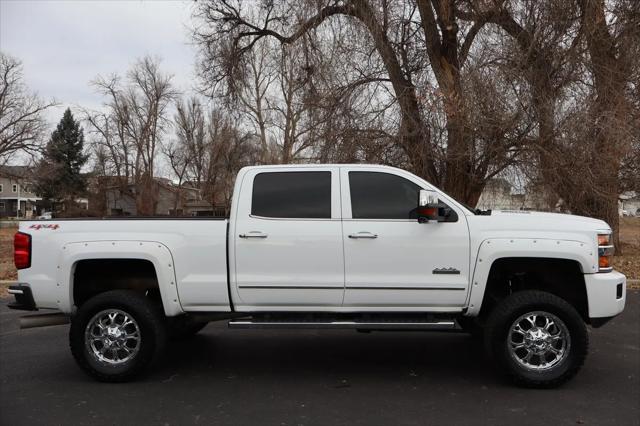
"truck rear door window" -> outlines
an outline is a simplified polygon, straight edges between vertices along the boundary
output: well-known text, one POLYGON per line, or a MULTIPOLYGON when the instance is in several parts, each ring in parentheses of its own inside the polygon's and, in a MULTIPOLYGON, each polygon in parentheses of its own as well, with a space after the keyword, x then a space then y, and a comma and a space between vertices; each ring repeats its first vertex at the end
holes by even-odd
POLYGON ((352 218, 357 219, 416 219, 419 193, 420 187, 412 182, 402 177, 387 173, 373 172, 349 172, 349 179, 352 213, 352 218))
POLYGON ((257 216, 275 218, 314 218, 327 219, 331 218, 331 172, 327 171, 317 172, 268 172, 256 174, 253 183, 251 214, 257 216))

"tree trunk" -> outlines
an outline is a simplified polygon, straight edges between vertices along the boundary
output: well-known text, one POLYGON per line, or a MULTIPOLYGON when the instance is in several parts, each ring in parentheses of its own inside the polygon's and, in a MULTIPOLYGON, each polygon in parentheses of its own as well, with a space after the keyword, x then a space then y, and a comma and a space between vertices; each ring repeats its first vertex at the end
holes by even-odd
POLYGON ((466 127, 468 122, 465 109, 465 96, 461 82, 460 68, 459 29, 455 15, 455 2, 448 0, 435 1, 419 0, 417 5, 420 12, 422 29, 425 35, 426 51, 443 99, 447 133, 447 146, 443 172, 444 178, 441 185, 446 192, 457 200, 470 205, 475 205, 484 186, 485 176, 475 176, 473 162, 473 156, 466 127))
POLYGON ((407 155, 411 166, 411 171, 435 184, 439 184, 439 178, 434 161, 433 154, 430 150, 429 132, 421 115, 414 85, 406 79, 389 39, 380 24, 376 19, 374 11, 366 1, 358 0, 354 2, 355 7, 352 15, 360 20, 367 28, 372 37, 377 50, 385 66, 401 111, 401 124, 398 135, 400 143, 407 155))
MULTIPOLYGON (((444 97, 447 135, 447 144, 443 188, 452 197, 462 202, 473 205, 477 194, 474 194, 473 169, 470 163, 465 127, 464 108, 461 104, 461 89, 458 76, 451 74, 452 79, 458 80, 445 85, 443 92, 444 97)), ((443 86, 441 83, 441 91, 443 86)))
POLYGON ((147 172, 141 175, 140 181, 136 187, 136 202, 137 214, 141 216, 151 216, 155 215, 155 208, 156 198, 155 196, 156 190, 153 179, 147 172))
POLYGON ((629 73, 629 68, 624 56, 626 52, 619 50, 616 41, 609 31, 606 20, 604 0, 580 0, 579 5, 583 13, 583 26, 592 67, 596 97, 592 112, 593 118, 590 122, 592 127, 590 132, 594 139, 595 143, 591 167, 597 177, 596 182, 598 187, 592 192, 596 195, 591 203, 586 203, 584 210, 577 206, 579 212, 583 211, 608 222, 613 230, 614 243, 620 250, 619 237, 619 217, 618 213, 619 177, 621 161, 629 145, 630 124, 629 119, 631 108, 628 100, 625 95, 625 86, 629 73))

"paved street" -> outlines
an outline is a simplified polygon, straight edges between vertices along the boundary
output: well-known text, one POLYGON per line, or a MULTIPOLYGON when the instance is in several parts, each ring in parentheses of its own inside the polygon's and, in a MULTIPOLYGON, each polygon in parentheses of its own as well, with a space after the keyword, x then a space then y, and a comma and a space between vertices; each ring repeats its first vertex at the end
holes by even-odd
POLYGON ((463 334, 378 332, 365 335, 349 331, 288 331, 228 330, 225 323, 211 324, 193 340, 174 344, 162 364, 141 381, 127 384, 103 384, 92 381, 77 368, 67 348, 68 325, 20 331, 17 326, 18 313, 7 310, 4 299, 0 311, 0 425, 42 424, 134 424, 139 425, 154 424, 323 425, 355 424, 360 425, 448 425, 640 425, 640 292, 630 291, 626 310, 622 316, 591 334, 591 352, 583 369, 575 379, 558 390, 530 390, 515 388, 495 375, 490 367, 470 344, 470 338, 463 334))

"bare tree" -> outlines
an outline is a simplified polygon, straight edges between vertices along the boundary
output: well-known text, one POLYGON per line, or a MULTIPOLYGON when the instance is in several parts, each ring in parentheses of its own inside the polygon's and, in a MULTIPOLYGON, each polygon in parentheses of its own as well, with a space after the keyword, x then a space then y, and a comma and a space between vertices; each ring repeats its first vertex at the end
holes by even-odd
POLYGON ((177 215, 178 208, 182 197, 182 187, 186 177, 190 159, 186 150, 184 147, 175 143, 168 143, 162 147, 162 151, 168 161, 172 174, 177 178, 176 186, 174 189, 174 202, 173 209, 174 215, 177 215))
MULTIPOLYGON (((575 213, 603 218, 614 228, 616 242, 618 221, 617 198, 620 191, 619 184, 622 160, 633 161, 629 151, 635 123, 632 102, 633 94, 629 86, 632 70, 633 47, 639 44, 640 22, 637 3, 622 0, 613 2, 617 7, 612 10, 606 9, 604 0, 551 1, 543 2, 522 0, 516 1, 470 2, 466 9, 456 11, 461 18, 473 21, 482 20, 500 27, 515 43, 516 49, 510 52, 508 48, 503 50, 529 87, 530 98, 537 126, 537 134, 531 146, 537 154, 534 180, 540 178, 543 183, 563 200, 567 209, 575 213), (613 18, 608 25, 607 14, 613 18)), ((626 166, 625 170, 632 171, 633 167, 626 166)))
POLYGON ((229 208, 235 175, 241 167, 257 163, 262 157, 260 138, 250 131, 243 132, 237 127, 238 117, 230 116, 219 108, 213 108, 207 112, 195 96, 186 100, 177 101, 174 122, 176 137, 170 147, 165 149, 165 153, 176 177, 181 182, 198 189, 201 199, 216 207, 229 208))
POLYGON ((203 1, 197 5, 195 39, 200 48, 200 71, 203 82, 210 88, 225 87, 230 99, 251 73, 247 64, 257 61, 269 71, 271 89, 260 92, 269 105, 261 121, 268 130, 270 147, 278 146, 276 161, 378 161, 405 167, 437 184, 462 201, 474 206, 488 179, 506 174, 528 175, 526 185, 538 188, 568 211, 603 218, 617 229, 616 197, 622 189, 637 187, 637 136, 639 132, 638 75, 640 36, 640 8, 636 0, 412 0, 398 3, 385 0, 320 0, 243 3, 235 0, 203 1), (281 61, 273 60, 280 44, 281 61), (293 66, 282 60, 288 54, 293 66))
MULTIPOLYGON (((352 34, 363 33, 363 37, 353 39, 349 46, 361 44, 373 47, 370 55, 376 56, 384 70, 384 75, 363 75, 359 84, 382 84, 387 87, 397 109, 398 125, 394 136, 398 147, 403 151, 408 167, 418 174, 441 186, 455 197, 474 205, 488 177, 481 172, 486 166, 478 162, 477 142, 467 108, 470 93, 466 91, 462 79, 463 71, 471 54, 473 42, 485 24, 486 19, 467 24, 457 18, 454 0, 418 0, 414 2, 390 2, 382 0, 360 0, 308 2, 273 1, 259 4, 259 13, 250 14, 244 10, 241 3, 224 0, 204 2, 197 8, 196 16, 202 24, 196 31, 195 37, 202 49, 201 71, 204 79, 214 85, 226 80, 236 81, 244 57, 266 38, 273 38, 284 46, 297 45, 307 37, 323 39, 325 25, 335 21, 348 28, 352 34), (431 127, 425 115, 422 92, 432 86, 438 97, 444 125, 444 144, 432 138, 431 127)), ((491 169, 503 169, 511 164, 510 158, 508 162, 491 164, 491 169)), ((498 161, 505 156, 489 155, 490 161, 498 161)), ((357 68, 350 73, 357 74, 357 68)))
POLYGON ((42 114, 48 108, 55 105, 54 101, 45 102, 34 93, 29 93, 23 81, 23 72, 21 62, 10 56, 0 52, 0 163, 6 162, 14 155, 20 152, 34 154, 41 150, 44 135, 47 129, 47 124, 42 114))
POLYGON ((246 59, 246 78, 236 82, 239 86, 236 92, 237 98, 246 116, 254 129, 254 133, 260 137, 261 159, 262 163, 267 163, 271 161, 269 157, 269 144, 268 127, 271 125, 268 101, 269 92, 275 80, 275 76, 272 62, 273 58, 270 50, 272 46, 264 40, 257 44, 255 49, 248 53, 246 59))
POLYGON ((268 99, 269 109, 273 114, 274 125, 278 130, 277 134, 273 136, 271 147, 271 161, 285 164, 299 160, 316 141, 310 137, 315 127, 319 125, 320 116, 316 114, 313 102, 309 98, 309 83, 310 75, 304 64, 304 54, 298 46, 288 46, 281 49, 276 74, 276 80, 278 91, 275 97, 268 99))
POLYGON ((620 190, 619 179, 622 160, 631 147, 632 135, 639 128, 633 126, 633 106, 629 98, 630 93, 629 88, 633 59, 629 54, 633 52, 632 47, 640 43, 640 8, 636 2, 625 2, 628 9, 622 11, 628 16, 617 16, 622 22, 618 29, 608 23, 604 0, 579 0, 578 4, 582 13, 581 23, 585 37, 589 60, 588 64, 593 81, 593 101, 589 106, 588 135, 593 144, 593 153, 590 157, 589 168, 596 175, 594 191, 586 192, 579 200, 580 212, 605 219, 615 230, 615 243, 619 246, 618 225, 619 221, 617 200, 620 190))
POLYGON ((170 123, 168 116, 168 109, 177 95, 171 83, 171 77, 161 72, 159 60, 148 57, 144 57, 136 62, 127 74, 125 86, 119 76, 115 74, 107 78, 99 77, 93 83, 106 98, 105 108, 107 112, 94 114, 88 114, 87 118, 98 138, 96 143, 104 146, 110 155, 110 160, 122 186, 127 188, 133 183, 138 214, 145 215, 154 215, 157 198, 157 190, 154 180, 157 153, 162 138, 170 123))

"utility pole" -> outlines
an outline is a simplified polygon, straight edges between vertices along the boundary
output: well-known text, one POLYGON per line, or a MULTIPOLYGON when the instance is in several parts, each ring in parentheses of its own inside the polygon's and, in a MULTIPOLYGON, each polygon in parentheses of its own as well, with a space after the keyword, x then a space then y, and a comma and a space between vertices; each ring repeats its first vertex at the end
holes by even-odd
POLYGON ((16 183, 17 189, 17 207, 16 216, 19 220, 21 205, 20 207, 21 201, 20 199, 21 187, 19 180, 17 184, 16 183))
MULTIPOLYGON (((19 180, 17 184, 18 186, 18 212, 17 210, 16 215, 20 220, 20 192, 22 189, 20 183, 20 181, 19 180)), ((26 207, 25 205, 25 209, 26 211, 26 207)))

